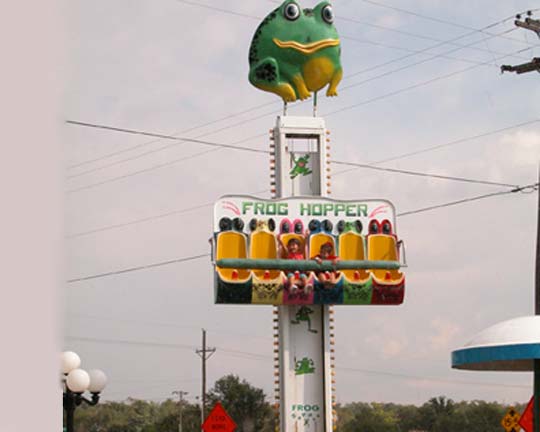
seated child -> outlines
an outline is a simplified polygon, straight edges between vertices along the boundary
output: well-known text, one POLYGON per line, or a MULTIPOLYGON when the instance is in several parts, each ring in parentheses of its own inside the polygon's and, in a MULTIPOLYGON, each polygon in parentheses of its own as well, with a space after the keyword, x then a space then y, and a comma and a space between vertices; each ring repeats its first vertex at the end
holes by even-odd
MULTIPOLYGON (((333 254, 333 245, 331 242, 327 242, 321 245, 319 254, 312 258, 318 263, 321 264, 323 260, 331 260, 334 265, 339 261, 339 257, 333 254)), ((339 276, 339 272, 331 272, 327 271, 325 272, 318 272, 317 276, 320 282, 324 284, 329 284, 331 285, 336 283, 339 276)))
MULTIPOLYGON (((306 283, 307 278, 306 274, 297 271, 295 272, 289 272, 287 276, 289 282, 289 286, 292 293, 296 292, 300 288, 305 287, 307 294, 312 289, 312 285, 306 283)), ((304 253, 300 250, 301 246, 301 241, 297 238, 291 238, 287 243, 284 259, 300 260, 304 260, 304 253)))

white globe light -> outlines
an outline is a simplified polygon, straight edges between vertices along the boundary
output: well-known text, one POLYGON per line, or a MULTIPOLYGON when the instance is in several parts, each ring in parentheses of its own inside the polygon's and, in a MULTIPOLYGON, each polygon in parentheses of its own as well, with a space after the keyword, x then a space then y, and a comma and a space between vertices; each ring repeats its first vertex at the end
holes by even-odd
POLYGON ((90 383, 90 379, 89 374, 85 371, 81 369, 73 369, 68 375, 66 381, 67 387, 73 392, 77 393, 81 393, 85 391, 88 387, 90 383))
POLYGON ((61 356, 61 368, 63 374, 68 374, 73 370, 79 368, 81 362, 80 358, 76 353, 69 351, 64 351, 61 356))
POLYGON ((98 393, 102 391, 105 387, 107 382, 107 378, 104 372, 98 369, 94 369, 89 371, 88 373, 90 377, 90 384, 87 389, 92 393, 98 393))

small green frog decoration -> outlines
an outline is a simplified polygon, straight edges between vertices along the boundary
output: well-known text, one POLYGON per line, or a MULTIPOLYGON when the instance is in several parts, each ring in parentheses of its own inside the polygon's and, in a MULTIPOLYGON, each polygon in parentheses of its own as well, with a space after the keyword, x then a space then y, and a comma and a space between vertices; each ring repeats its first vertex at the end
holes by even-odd
POLYGON ((305 357, 301 360, 296 361, 295 368, 295 375, 312 374, 315 372, 315 369, 313 360, 306 357, 305 357))
POLYGON ((312 92, 317 92, 329 83, 326 96, 337 96, 337 87, 342 77, 340 58, 341 49, 339 36, 333 24, 334 18, 331 4, 325 0, 312 9, 302 9, 295 0, 286 0, 283 4, 268 15, 257 28, 250 47, 249 56, 249 81, 257 88, 277 94, 286 102, 292 102, 309 98, 312 92))
POLYGON ((300 175, 304 176, 312 173, 312 170, 309 169, 308 164, 310 155, 306 154, 305 156, 295 159, 293 155, 292 160, 293 164, 294 162, 294 166, 290 173, 290 178, 293 179, 300 175))
POLYGON ((311 328, 311 322, 310 315, 314 313, 314 311, 310 308, 306 306, 301 306, 299 310, 297 311, 295 315, 295 319, 290 321, 293 324, 299 324, 303 321, 307 322, 308 327, 308 331, 313 333, 317 333, 317 330, 311 328))

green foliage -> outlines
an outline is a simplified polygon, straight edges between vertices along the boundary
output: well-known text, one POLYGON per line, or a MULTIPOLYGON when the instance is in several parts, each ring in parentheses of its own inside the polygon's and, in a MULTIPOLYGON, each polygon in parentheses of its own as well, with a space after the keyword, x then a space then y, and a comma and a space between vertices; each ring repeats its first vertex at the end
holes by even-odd
POLYGON ((344 406, 338 413, 338 419, 341 419, 342 426, 338 428, 339 431, 346 432, 355 432, 359 431, 366 432, 398 432, 398 419, 395 412, 387 409, 385 404, 375 403, 368 404, 366 403, 354 403, 344 406))
POLYGON ((240 381, 240 377, 233 375, 227 375, 216 382, 208 396, 210 407, 219 401, 238 426, 236 432, 261 432, 266 430, 271 431, 273 413, 270 406, 265 400, 264 392, 260 389, 254 387, 244 380, 240 381))
MULTIPOLYGON (((457 432, 492 432, 502 430, 500 422, 508 407, 497 403, 480 401, 464 402, 457 403, 443 396, 431 398, 431 399, 419 407, 409 405, 353 403, 337 407, 338 417, 338 432, 457 432)), ((524 406, 515 406, 519 412, 523 412, 524 406)))
MULTIPOLYGON (((337 432, 494 432, 503 430, 499 423, 509 407, 497 403, 484 401, 456 402, 443 396, 432 398, 421 406, 358 402, 336 406, 338 418, 337 432)), ((92 408, 83 404, 75 411, 75 432, 178 432, 180 405, 178 401, 168 400, 158 403, 141 400, 129 399, 124 402, 102 402, 92 408)), ((234 375, 228 375, 217 381, 209 393, 207 413, 217 401, 221 402, 229 414, 238 425, 237 432, 274 432, 275 422, 273 411, 262 390, 252 386, 247 382, 234 375)), ((183 414, 183 432, 200 432, 200 409, 198 405, 183 401, 181 406, 183 414)), ((514 408, 521 413, 525 409, 525 405, 519 405, 514 408)))
MULTIPOLYGON (((141 400, 129 399, 125 402, 109 402, 101 403, 93 407, 82 406, 75 411, 75 432, 165 432, 178 431, 179 417, 179 402, 168 400, 159 404, 141 400)), ((183 432, 200 432, 200 410, 198 406, 183 402, 183 432)))

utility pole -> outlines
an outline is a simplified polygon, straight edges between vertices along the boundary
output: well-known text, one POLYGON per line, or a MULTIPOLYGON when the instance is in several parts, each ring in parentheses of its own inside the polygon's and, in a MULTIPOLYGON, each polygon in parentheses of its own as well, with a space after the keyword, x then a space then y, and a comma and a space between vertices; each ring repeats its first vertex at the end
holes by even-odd
POLYGON ((188 392, 182 391, 183 390, 179 390, 177 391, 173 391, 172 394, 174 395, 178 395, 179 397, 179 426, 178 428, 179 432, 182 432, 183 416, 183 404, 184 400, 183 398, 188 395, 188 392))
MULTIPOLYGON (((535 283, 535 294, 534 298, 535 304, 535 315, 540 315, 540 165, 539 167, 538 205, 537 216, 537 233, 536 256, 535 283)), ((540 432, 540 360, 536 359, 533 360, 534 364, 533 393, 534 400, 533 405, 533 432, 540 432)))
MULTIPOLYGON (((536 71, 540 73, 540 57, 535 57, 529 62, 514 66, 510 65, 501 65, 501 73, 507 72, 516 72, 517 74, 528 73, 526 72, 536 71)), ((521 20, 521 15, 517 15, 514 24, 519 27, 532 31, 540 38, 540 20, 532 19, 532 12, 528 10, 527 15, 527 19, 521 20)))
POLYGON ((206 394, 206 362, 216 350, 215 348, 206 348, 206 330, 202 328, 202 349, 195 351, 201 357, 202 361, 202 384, 201 407, 201 427, 204 422, 205 418, 206 394))
MULTIPOLYGON (((533 366, 534 375, 533 379, 533 432, 540 432, 540 359, 533 359, 533 366)), ((538 186, 537 234, 536 253, 535 285, 534 310, 535 315, 540 315, 540 186, 538 186)), ((508 65, 501 66, 501 73, 507 71, 519 74, 535 71, 540 72, 540 57, 535 57, 530 62, 514 66, 508 65)), ((531 18, 532 12, 528 10, 526 19, 521 20, 521 15, 517 15, 514 24, 519 27, 532 31, 540 38, 540 20, 531 18)), ((540 183, 540 168, 539 170, 539 185, 540 183)))

